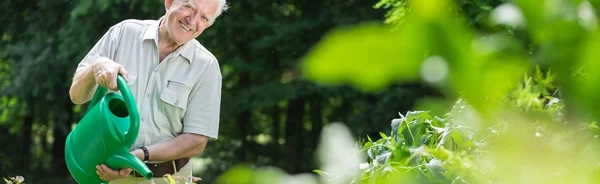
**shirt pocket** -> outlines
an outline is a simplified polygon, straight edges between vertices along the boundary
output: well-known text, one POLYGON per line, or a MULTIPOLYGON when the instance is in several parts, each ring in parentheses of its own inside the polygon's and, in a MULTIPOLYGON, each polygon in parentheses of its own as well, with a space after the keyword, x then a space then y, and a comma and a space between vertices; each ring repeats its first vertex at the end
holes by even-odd
POLYGON ((169 80, 167 86, 162 92, 160 96, 161 100, 166 103, 172 106, 179 108, 183 110, 186 110, 188 101, 188 98, 191 91, 191 88, 184 84, 180 82, 174 81, 169 80))

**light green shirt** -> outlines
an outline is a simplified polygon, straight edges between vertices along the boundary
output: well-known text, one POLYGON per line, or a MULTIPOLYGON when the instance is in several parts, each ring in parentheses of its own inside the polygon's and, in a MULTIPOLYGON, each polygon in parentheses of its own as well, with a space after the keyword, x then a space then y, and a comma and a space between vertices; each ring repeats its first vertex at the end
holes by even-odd
POLYGON ((80 69, 99 57, 107 57, 124 66, 129 76, 129 84, 139 110, 140 118, 140 126, 138 138, 132 147, 133 149, 169 140, 182 133, 190 133, 201 134, 214 139, 218 138, 220 108, 222 77, 217 59, 195 39, 188 42, 169 55, 159 64, 158 47, 158 20, 125 20, 111 27, 79 64, 77 69, 80 69))

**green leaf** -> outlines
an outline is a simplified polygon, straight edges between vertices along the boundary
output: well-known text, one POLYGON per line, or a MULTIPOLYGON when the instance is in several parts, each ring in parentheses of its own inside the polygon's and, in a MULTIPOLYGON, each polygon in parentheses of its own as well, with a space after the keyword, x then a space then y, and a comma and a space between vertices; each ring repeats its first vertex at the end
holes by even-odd
POLYGON ((376 160, 380 163, 384 164, 388 162, 390 157, 392 153, 392 152, 385 150, 383 151, 382 151, 376 156, 375 160, 376 160))
POLYGON ((414 132, 413 130, 415 140, 412 145, 414 146, 418 146, 422 144, 424 142, 426 142, 426 140, 424 140, 424 136, 427 132, 427 125, 423 123, 422 124, 422 120, 420 123, 414 125, 414 132))
POLYGON ((374 144, 372 142, 369 142, 365 143, 365 144, 363 148, 369 148, 374 144))
POLYGON ((404 121, 405 118, 395 118, 397 119, 393 119, 391 124, 391 128, 392 130, 390 134, 392 136, 394 136, 399 137, 397 136, 400 132, 399 131, 400 124, 404 121))
POLYGON ((360 24, 352 27, 337 28, 326 34, 323 39, 308 52, 304 59, 304 76, 308 79, 317 83, 331 85, 335 85, 350 84, 360 90, 371 92, 379 91, 383 89, 393 82, 413 80, 417 78, 419 73, 419 68, 423 55, 423 51, 420 46, 422 42, 415 36, 417 31, 411 27, 406 27, 399 32, 392 32, 391 27, 376 23, 369 22, 360 24))
POLYGON ((432 175, 435 177, 439 178, 443 177, 444 168, 443 165, 442 161, 436 158, 432 159, 428 162, 425 165, 430 172, 431 170, 432 175))
POLYGON ((429 111, 408 111, 406 115, 406 120, 404 121, 413 121, 413 120, 418 118, 423 119, 430 119, 432 118, 430 114, 429 116, 429 111))
POLYGON ((370 159, 375 159, 375 154, 377 154, 373 152, 375 152, 374 150, 378 148, 376 147, 371 147, 367 149, 367 154, 370 159))
POLYGON ((385 133, 379 132, 381 137, 384 139, 388 139, 387 135, 383 134, 385 133))

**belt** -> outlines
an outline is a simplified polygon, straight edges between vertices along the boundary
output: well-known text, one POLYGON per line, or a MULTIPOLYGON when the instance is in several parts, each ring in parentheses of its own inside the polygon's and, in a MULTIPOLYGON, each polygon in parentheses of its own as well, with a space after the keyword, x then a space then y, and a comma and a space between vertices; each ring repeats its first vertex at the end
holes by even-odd
MULTIPOLYGON (((153 177, 162 177, 167 174, 173 175, 176 171, 178 171, 189 162, 190 158, 181 158, 183 159, 179 159, 161 163, 153 164, 146 164, 146 165, 153 173, 153 177)), ((138 173, 134 171, 130 173, 135 177, 143 177, 138 173)))

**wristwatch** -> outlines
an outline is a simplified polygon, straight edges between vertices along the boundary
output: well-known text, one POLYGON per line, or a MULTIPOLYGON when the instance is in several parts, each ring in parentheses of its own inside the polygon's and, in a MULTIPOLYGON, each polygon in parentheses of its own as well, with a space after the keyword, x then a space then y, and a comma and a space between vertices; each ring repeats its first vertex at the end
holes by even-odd
POLYGON ((147 148, 142 146, 142 147, 139 148, 142 149, 144 154, 144 159, 142 160, 146 163, 150 162, 149 161, 149 153, 147 149, 147 148))

